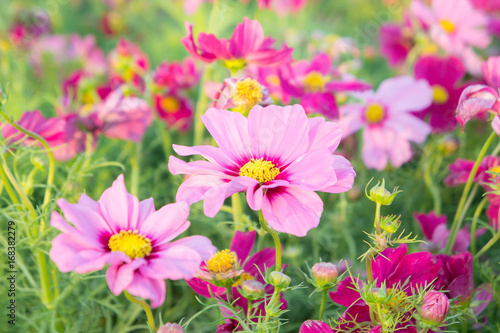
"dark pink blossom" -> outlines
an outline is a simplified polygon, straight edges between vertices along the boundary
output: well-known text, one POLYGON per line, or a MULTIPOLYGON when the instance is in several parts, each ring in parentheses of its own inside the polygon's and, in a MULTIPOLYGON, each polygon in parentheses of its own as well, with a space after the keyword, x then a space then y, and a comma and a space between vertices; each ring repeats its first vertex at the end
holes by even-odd
POLYGON ((236 70, 244 68, 248 64, 254 64, 260 66, 278 66, 291 61, 291 55, 293 50, 285 45, 281 50, 277 50, 271 47, 274 43, 274 39, 265 36, 261 24, 256 20, 251 20, 245 17, 242 23, 237 26, 232 36, 229 40, 223 38, 219 39, 212 34, 200 33, 197 39, 198 45, 195 43, 192 29, 192 24, 186 22, 186 27, 188 35, 180 40, 188 51, 194 58, 202 61, 208 63, 218 60, 224 61, 227 67, 236 70))
POLYGON ((180 89, 189 89, 196 86, 200 77, 200 72, 192 58, 187 58, 180 62, 162 62, 157 68, 153 75, 153 80, 158 88, 167 88, 173 91, 180 89))
POLYGON ((301 326, 299 330, 299 333, 333 333, 332 329, 329 325, 322 321, 316 320, 306 320, 301 326))
POLYGON ((465 87, 460 84, 466 73, 465 68, 459 58, 452 56, 445 58, 440 58, 432 55, 419 58, 415 64, 415 77, 418 79, 425 79, 429 84, 433 90, 433 102, 431 106, 417 114, 425 117, 429 117, 429 122, 434 132, 450 131, 455 129, 457 124, 455 117, 455 112, 462 92, 465 87))
POLYGON ((156 94, 154 96, 154 105, 157 113, 162 121, 164 121, 169 127, 177 129, 181 131, 186 131, 191 128, 193 115, 193 106, 190 100, 177 93, 156 94))

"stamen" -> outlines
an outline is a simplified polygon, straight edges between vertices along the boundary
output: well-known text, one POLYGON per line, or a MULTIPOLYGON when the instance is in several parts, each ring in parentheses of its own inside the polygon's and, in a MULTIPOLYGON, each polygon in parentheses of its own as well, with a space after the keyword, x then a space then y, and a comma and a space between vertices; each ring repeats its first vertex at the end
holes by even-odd
POLYGON ((122 230, 117 234, 112 235, 108 243, 109 248, 112 252, 116 251, 120 251, 124 253, 128 256, 133 259, 138 258, 143 258, 148 255, 149 255, 152 249, 151 240, 138 233, 138 231, 134 231, 128 230, 129 231, 122 230))
POLYGON ((243 166, 240 170, 239 175, 248 177, 252 178, 256 180, 262 184, 274 180, 280 172, 279 168, 276 167, 273 163, 262 158, 258 159, 253 159, 253 158, 243 166))

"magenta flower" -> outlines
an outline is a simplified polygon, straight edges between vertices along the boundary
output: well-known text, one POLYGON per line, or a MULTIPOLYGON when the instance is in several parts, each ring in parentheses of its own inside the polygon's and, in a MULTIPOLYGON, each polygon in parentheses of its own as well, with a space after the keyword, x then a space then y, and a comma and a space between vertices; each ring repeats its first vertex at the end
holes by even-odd
POLYGON ((466 74, 464 66, 459 58, 452 56, 445 58, 439 58, 435 56, 425 56, 418 59, 415 65, 415 78, 420 79, 424 79, 431 85, 433 92, 433 104, 418 114, 422 116, 429 116, 429 122, 434 132, 450 131, 455 129, 457 124, 455 117, 455 111, 464 87, 458 84, 466 74))
POLYGON ((500 3, 496 0, 471 0, 471 3, 478 9, 488 12, 500 11, 500 3))
POLYGON ((369 84, 358 80, 347 75, 342 76, 340 72, 332 66, 332 59, 326 54, 322 53, 314 57, 312 61, 301 60, 280 69, 280 80, 284 91, 294 97, 302 99, 300 103, 308 113, 319 113, 331 118, 338 118, 338 113, 337 104, 333 92, 363 91, 372 88, 369 84))
POLYGON ((103 269, 107 265, 106 277, 109 287, 113 294, 118 295, 125 290, 132 295, 151 300, 152 307, 158 307, 164 302, 166 290, 165 279, 177 280, 193 278, 201 262, 210 258, 215 249, 208 238, 201 236, 192 236, 172 241, 189 227, 190 223, 186 220, 189 214, 188 204, 181 202, 167 205, 156 212, 152 198, 139 202, 137 198, 127 192, 122 174, 109 189, 105 190, 98 201, 94 201, 85 194, 81 195, 77 204, 70 204, 62 198, 56 202, 72 226, 57 212, 52 212, 51 225, 63 232, 52 241, 50 256, 62 273, 73 271, 82 274, 103 269))
MULTIPOLYGON (((372 260, 372 266, 373 278, 376 282, 376 286, 379 287, 384 283, 387 288, 396 289, 408 295, 413 295, 417 289, 430 284, 436 279, 441 266, 441 262, 432 257, 431 253, 427 252, 407 253, 407 247, 405 243, 396 248, 388 248, 381 253, 378 257, 372 260)), ((338 332, 356 328, 355 323, 371 322, 369 307, 356 289, 356 283, 360 288, 364 284, 360 280, 351 277, 347 277, 337 285, 337 291, 330 292, 330 296, 335 303, 348 307, 346 311, 340 319, 341 324, 337 328, 338 332)), ((407 318, 411 318, 410 314, 407 318)), ((403 323, 403 327, 407 324, 403 323)))
POLYGON ((306 320, 301 326, 299 330, 299 333, 333 333, 332 329, 329 325, 322 321, 316 320, 306 320))
POLYGON ((442 263, 441 269, 439 271, 437 283, 442 290, 446 290, 447 297, 451 299, 458 298, 457 303, 468 303, 471 299, 474 293, 473 272, 473 256, 468 252, 464 252, 453 256, 442 254, 437 255, 434 257, 442 263))
POLYGON ((447 53, 461 56, 464 51, 474 47, 482 49, 486 48, 490 43, 490 38, 485 28, 488 22, 487 18, 484 14, 473 7, 469 0, 433 0, 430 9, 423 1, 415 0, 411 4, 411 10, 423 23, 429 27, 429 32, 432 39, 447 53))
POLYGON ((111 51, 108 55, 108 62, 111 69, 111 80, 114 86, 118 86, 123 83, 129 84, 140 92, 144 92, 145 88, 145 81, 144 77, 149 69, 149 60, 147 55, 136 45, 129 41, 124 39, 120 39, 117 44, 116 48, 111 51))
MULTIPOLYGON (((455 186, 466 183, 472 169, 475 161, 471 160, 457 159, 455 162, 449 165, 449 173, 443 182, 448 186, 455 186)), ((496 176, 487 172, 487 171, 500 172, 500 157, 492 156, 485 156, 481 162, 474 178, 473 181, 484 185, 484 183, 497 183, 496 176)), ((488 190, 491 188, 487 187, 485 188, 488 190)))
MULTIPOLYGON (((239 278, 232 277, 236 282, 232 288, 232 295, 235 302, 235 306, 243 308, 243 314, 247 314, 248 300, 242 296, 238 289, 241 285, 241 282, 247 280, 254 280, 259 282, 265 284, 260 272, 265 272, 266 267, 272 267, 275 263, 276 258, 274 249, 266 248, 257 252, 250 256, 250 253, 254 245, 256 231, 246 232, 236 231, 231 244, 230 251, 236 254, 237 266, 241 269, 238 273, 239 278)), ((186 281, 186 282, 196 293, 210 299, 213 295, 218 298, 227 301, 226 290, 224 287, 217 287, 208 282, 197 277, 186 281)), ((260 299, 252 302, 258 310, 257 316, 265 315, 264 305, 260 299)), ((203 263, 198 274, 203 276, 207 275, 207 264, 203 263)), ((270 285, 266 285, 265 292, 267 297, 273 294, 274 288, 270 285)), ((282 304, 282 309, 286 309, 287 305, 285 300, 281 298, 282 304)))
POLYGON ((403 76, 385 80, 380 85, 377 92, 368 92, 356 94, 362 103, 344 105, 340 109, 341 116, 340 123, 343 129, 343 135, 348 136, 363 128, 363 142, 362 155, 364 163, 367 167, 381 170, 385 168, 389 161, 397 168, 411 159, 412 154, 410 142, 423 143, 430 132, 430 126, 412 114, 425 109, 431 105, 433 98, 433 92, 426 80, 416 80, 407 76, 403 76))
POLYGON ((153 80, 158 88, 167 88, 173 91, 180 89, 190 89, 197 85, 200 77, 200 72, 197 68, 195 62, 192 58, 187 58, 180 62, 162 62, 157 68, 153 75, 153 80))
POLYGON ((496 114, 500 114, 500 104, 498 100, 499 96, 497 91, 491 87, 483 85, 471 85, 464 89, 461 95, 456 112, 456 118, 461 124, 464 131, 465 125, 472 117, 481 116, 488 112, 496 114))
POLYGON ((194 58, 202 61, 208 63, 218 60, 222 60, 227 67, 233 70, 238 70, 243 68, 248 64, 254 64, 260 66, 278 66, 291 61, 291 56, 293 49, 289 48, 285 45, 281 50, 276 50, 271 47, 274 42, 272 38, 264 36, 263 30, 260 24, 257 20, 251 20, 245 17, 242 23, 237 26, 230 40, 222 38, 218 39, 212 34, 200 33, 198 36, 198 45, 195 44, 192 28, 192 24, 186 23, 188 35, 180 40, 188 51, 194 58))
POLYGON ((138 142, 141 141, 142 137, 152 122, 153 118, 151 110, 147 102, 137 97, 129 96, 125 96, 122 88, 120 87, 108 95, 101 103, 97 104, 87 120, 83 119, 83 121, 90 129, 95 128, 102 132, 106 136, 110 138, 116 138, 138 142), (88 119, 91 120, 91 124, 87 124, 88 119))
MULTIPOLYGON (((17 124, 23 128, 39 135, 46 140, 50 148, 53 148, 52 152, 56 160, 65 161, 72 158, 78 153, 84 151, 85 147, 85 135, 82 131, 78 129, 76 115, 68 115, 50 118, 44 118, 39 110, 24 112, 17 124)), ((2 129, 3 136, 10 143, 16 143, 21 142, 26 146, 32 146, 43 147, 40 143, 34 139, 20 132, 13 125, 7 124, 2 129)))
POLYGON ((158 94, 154 95, 154 103, 156 111, 160 118, 162 120, 170 127, 178 129, 180 131, 186 131, 190 129, 192 123, 193 113, 193 106, 190 100, 176 93, 166 93, 164 94, 158 94))
MULTIPOLYGON (((414 217, 420 225, 424 236, 427 242, 424 247, 428 251, 434 252, 440 249, 444 249, 446 246, 450 232, 447 228, 447 215, 441 215, 437 216, 433 211, 427 214, 420 214, 414 213, 414 217)), ((459 230, 453 249, 454 253, 462 252, 467 250, 470 244, 470 234, 468 231, 467 226, 459 230)))
POLYGON ((204 199, 204 213, 210 217, 215 216, 222 206, 225 199, 237 192, 246 192, 248 205, 255 211, 262 210, 264 217, 274 230, 304 237, 310 229, 317 226, 323 209, 322 201, 315 191, 334 193, 344 192, 351 188, 355 177, 355 173, 349 161, 342 157, 332 154, 339 144, 341 136, 340 127, 332 122, 327 122, 322 118, 308 119, 301 105, 281 107, 272 105, 264 108, 256 105, 249 113, 248 119, 236 112, 224 111, 213 108, 209 109, 201 118, 220 148, 209 146, 189 147, 174 145, 174 150, 179 154, 185 156, 199 154, 208 160, 187 163, 171 155, 169 162, 169 169, 174 175, 183 174, 191 175, 180 187, 177 193, 177 201, 186 201, 190 204, 204 199))
POLYGON ((381 54, 385 56, 391 66, 395 66, 404 62, 415 43, 414 38, 415 32, 411 24, 411 21, 408 15, 404 15, 404 24, 387 23, 383 23, 379 31, 379 41, 381 54))

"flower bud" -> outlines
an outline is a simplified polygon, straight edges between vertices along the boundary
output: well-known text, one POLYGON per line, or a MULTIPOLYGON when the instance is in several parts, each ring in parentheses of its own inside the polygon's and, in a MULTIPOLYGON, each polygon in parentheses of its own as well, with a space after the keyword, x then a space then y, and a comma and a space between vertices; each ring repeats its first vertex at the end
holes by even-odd
POLYGON ((489 86, 481 85, 471 85, 464 89, 462 93, 457 107, 456 118, 462 125, 463 129, 464 129, 466 123, 473 117, 481 113, 490 111, 496 113, 500 113, 500 105, 498 101, 499 96, 497 91, 489 86))
POLYGON ((276 287, 281 289, 286 288, 290 285, 291 281, 291 278, 285 274, 281 272, 276 271, 272 271, 269 276, 269 280, 270 284, 276 287))
POLYGON ((426 294, 424 298, 423 303, 420 309, 420 313, 421 319, 423 323, 432 326, 436 326, 442 323, 446 317, 448 313, 450 303, 448 299, 445 294, 437 291, 431 291, 426 294))
POLYGON ((333 331, 329 325, 322 321, 316 320, 306 320, 301 326, 299 330, 299 333, 332 333, 333 331))
POLYGON ((184 333, 184 332, 183 328, 179 325, 175 323, 168 323, 161 327, 160 327, 157 333, 184 333))
POLYGON ((381 218, 380 227, 381 225, 382 230, 386 231, 388 233, 392 234, 396 232, 401 224, 401 222, 399 219, 399 215, 398 217, 394 215, 389 215, 391 216, 385 216, 381 218))
POLYGON ((321 262, 315 264, 311 269, 311 273, 313 278, 317 285, 321 288, 328 284, 334 283, 338 275, 338 269, 336 265, 332 263, 328 262, 321 262))
POLYGON ((370 189, 370 193, 369 197, 367 194, 367 197, 372 201, 382 205, 391 205, 394 199, 398 193, 402 192, 403 191, 398 191, 396 187, 392 193, 385 189, 385 180, 383 179, 381 185, 379 181, 379 183, 370 189))
POLYGON ((264 297, 265 293, 265 286, 261 283, 255 280, 246 280, 242 282, 241 287, 241 292, 244 297, 250 300, 256 300, 261 299, 264 297))

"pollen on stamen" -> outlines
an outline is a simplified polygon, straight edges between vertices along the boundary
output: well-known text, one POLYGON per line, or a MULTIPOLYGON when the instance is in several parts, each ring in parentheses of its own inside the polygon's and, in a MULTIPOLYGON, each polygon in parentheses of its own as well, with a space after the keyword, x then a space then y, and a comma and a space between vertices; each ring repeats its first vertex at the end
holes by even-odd
POLYGON ((139 258, 143 258, 148 255, 149 255, 152 250, 151 240, 143 235, 139 234, 137 230, 135 231, 130 230, 126 231, 122 230, 117 234, 115 234, 110 237, 108 244, 109 249, 113 252, 116 251, 120 251, 124 253, 128 256, 133 259, 139 258))
POLYGON ((263 98, 263 95, 261 85, 255 80, 250 78, 246 78, 246 79, 235 82, 235 89, 233 94, 232 99, 236 106, 238 112, 247 112, 254 106, 261 102, 263 98))
POLYGON ((221 251, 216 252, 211 259, 207 261, 207 268, 210 272, 218 274, 231 272, 235 267, 237 258, 235 253, 230 251, 229 248, 221 251))
POLYGON ((279 175, 280 171, 271 161, 264 160, 263 158, 257 159, 252 159, 248 162, 240 169, 239 174, 240 176, 244 176, 252 178, 256 180, 262 184, 273 180, 279 175))

